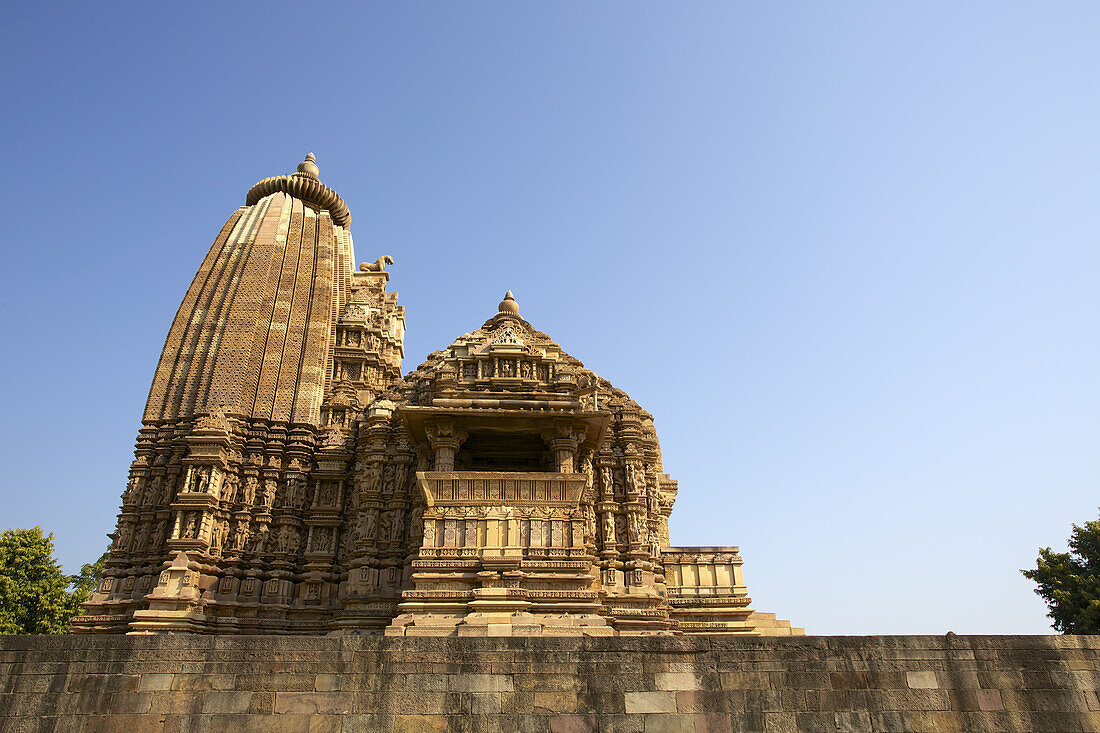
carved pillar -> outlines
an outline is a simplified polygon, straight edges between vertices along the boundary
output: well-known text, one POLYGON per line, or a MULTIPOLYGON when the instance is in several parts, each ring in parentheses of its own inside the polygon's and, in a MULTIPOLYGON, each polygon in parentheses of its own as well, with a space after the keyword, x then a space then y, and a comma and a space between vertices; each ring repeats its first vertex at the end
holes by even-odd
POLYGON ((574 473, 576 464, 577 450, 585 435, 586 429, 584 425, 570 421, 561 420, 555 422, 554 429, 545 431, 542 436, 550 447, 553 465, 552 470, 562 473, 574 473))
POLYGON ((454 425, 453 421, 445 420, 439 420, 427 425, 425 430, 434 455, 434 471, 453 472, 455 455, 467 436, 467 431, 454 425))

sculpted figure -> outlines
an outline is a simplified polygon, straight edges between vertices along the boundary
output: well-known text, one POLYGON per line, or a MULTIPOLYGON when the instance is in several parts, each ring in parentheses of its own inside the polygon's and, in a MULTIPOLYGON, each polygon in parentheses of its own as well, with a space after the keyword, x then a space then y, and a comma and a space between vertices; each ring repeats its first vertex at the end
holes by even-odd
POLYGON ((395 491, 402 491, 406 486, 408 475, 408 464, 402 461, 397 464, 395 471, 395 491))
POLYGON ((242 488, 243 495, 242 498, 242 503, 250 507, 254 502, 258 485, 258 479, 253 476, 246 476, 242 488))
POLYGON ((242 520, 237 523, 233 536, 233 548, 238 551, 243 550, 248 540, 248 523, 244 520, 242 520))
POLYGON ((144 504, 147 505, 155 505, 159 502, 161 482, 161 476, 154 476, 146 494, 144 504))
POLYGON ((391 265, 395 263, 392 257, 388 255, 383 255, 374 262, 372 263, 361 263, 359 267, 360 271, 367 272, 383 272, 386 265, 391 265))
POLYGON ((210 472, 211 468, 208 466, 199 466, 194 469, 194 485, 191 490, 197 493, 206 493, 210 486, 210 472))
POLYGON ((613 515, 611 512, 606 512, 602 514, 602 520, 605 546, 610 546, 616 543, 615 523, 613 515))
POLYGON ((381 491, 382 477, 382 469, 378 462, 371 462, 368 468, 367 475, 367 490, 376 493, 381 491))
POLYGON ((146 546, 148 538, 149 524, 143 524, 138 531, 135 537, 133 551, 138 552, 143 551, 146 546))
POLYGON ((221 494, 224 499, 231 502, 237 500, 238 496, 238 489, 239 481, 238 476, 234 473, 228 473, 224 478, 222 490, 221 494))
POLYGON ((273 507, 277 488, 277 481, 273 479, 268 479, 264 481, 263 496, 263 506, 269 509, 273 507))
POLYGON ((305 489, 305 483, 303 478, 299 475, 294 475, 288 479, 287 490, 287 497, 284 504, 292 508, 300 508, 304 497, 305 489))
POLYGON ((156 529, 153 535, 152 545, 151 550, 155 551, 160 549, 163 545, 165 540, 166 524, 166 520, 160 520, 156 526, 156 529))
POLYGON ((211 551, 215 552, 221 548, 221 532, 222 524, 218 522, 211 533, 210 546, 211 551))
POLYGON ((613 476, 611 468, 603 465, 600 470, 601 485, 602 487, 604 496, 609 497, 613 495, 613 476))
POLYGON ((396 542, 400 541, 402 532, 404 525, 404 510, 399 508, 393 511, 393 518, 390 527, 390 531, 388 539, 392 542, 396 542))
POLYGON ((595 540, 596 526, 596 517, 593 505, 588 503, 584 505, 584 534, 586 540, 595 540))
POLYGON ((131 478, 123 495, 123 499, 124 503, 128 503, 138 497, 140 481, 139 477, 131 478))
POLYGON ((375 538, 377 529, 377 519, 376 510, 372 508, 365 512, 362 519, 363 523, 362 535, 365 540, 372 540, 375 538))

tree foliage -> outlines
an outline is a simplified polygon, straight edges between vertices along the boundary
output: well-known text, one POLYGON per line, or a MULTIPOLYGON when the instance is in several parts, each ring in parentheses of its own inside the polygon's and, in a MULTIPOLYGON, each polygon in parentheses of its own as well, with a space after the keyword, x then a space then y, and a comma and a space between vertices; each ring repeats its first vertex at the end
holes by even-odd
POLYGON ((70 577, 63 574, 53 555, 53 535, 44 535, 39 526, 29 529, 10 529, 0 532, 0 633, 13 634, 53 634, 65 632, 74 616, 80 612, 82 604, 95 586, 98 570, 104 558, 95 564, 84 565, 79 575, 70 577), (70 592, 69 586, 74 583, 78 586, 70 592))
POLYGON ((1054 628, 1064 634, 1100 634, 1100 520, 1087 522, 1083 526, 1073 525, 1068 553, 1056 553, 1050 547, 1040 549, 1036 569, 1020 571, 1037 584, 1036 593, 1045 600, 1049 608, 1048 616, 1052 619, 1054 628))

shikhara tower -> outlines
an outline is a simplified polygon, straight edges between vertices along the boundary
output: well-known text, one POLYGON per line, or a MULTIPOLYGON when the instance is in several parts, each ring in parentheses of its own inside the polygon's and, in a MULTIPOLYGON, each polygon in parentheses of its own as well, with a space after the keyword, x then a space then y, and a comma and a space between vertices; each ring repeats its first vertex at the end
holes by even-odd
POLYGON ((104 576, 74 628, 76 632, 381 633, 392 635, 600 635, 654 633, 799 633, 787 623, 751 610, 736 547, 670 547, 667 527, 678 485, 664 472, 652 415, 523 319, 510 291, 489 320, 401 377, 405 321, 395 293, 387 292, 389 256, 355 269, 349 210, 339 195, 323 184, 311 153, 294 174, 261 180, 223 226, 177 312, 155 372, 104 576))

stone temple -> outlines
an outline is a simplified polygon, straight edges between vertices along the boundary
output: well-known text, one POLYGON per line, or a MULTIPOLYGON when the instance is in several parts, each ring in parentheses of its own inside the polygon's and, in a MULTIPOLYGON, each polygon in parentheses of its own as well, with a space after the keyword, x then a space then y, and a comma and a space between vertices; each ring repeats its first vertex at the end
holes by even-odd
POLYGON ((679 488, 664 470, 653 416, 523 318, 510 291, 489 319, 402 377, 404 309, 388 289, 390 256, 356 267, 348 206, 322 182, 312 153, 293 174, 264 179, 253 186, 213 242, 176 314, 154 375, 105 572, 75 632, 142 633, 169 632, 425 636, 589 636, 698 634, 795 635, 802 631, 750 607, 737 547, 670 546, 668 522, 679 488))

